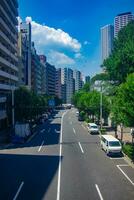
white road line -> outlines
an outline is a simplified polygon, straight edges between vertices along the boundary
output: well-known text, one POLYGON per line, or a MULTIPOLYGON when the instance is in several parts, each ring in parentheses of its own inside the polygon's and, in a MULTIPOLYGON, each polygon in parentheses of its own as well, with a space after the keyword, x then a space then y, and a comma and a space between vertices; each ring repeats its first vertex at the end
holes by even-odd
POLYGON ((43 140, 38 150, 38 153, 40 151, 44 143, 44 142, 43 140))
POLYGON ((123 157, 119 158, 121 157, 117 158, 112 158, 110 157, 111 160, 118 160, 123 159, 123 157))
POLYGON ((100 198, 100 200, 104 200, 101 193, 99 188, 97 184, 95 184, 95 186, 100 198))
POLYGON ((123 174, 134 187, 134 183, 127 175, 121 168, 121 166, 128 166, 130 165, 125 165, 121 164, 123 165, 116 165, 117 167, 123 174))
POLYGON ((73 129, 74 134, 76 134, 76 132, 74 128, 73 129))
POLYGON ((59 164, 58 173, 58 177, 57 192, 57 198, 55 199, 60 200, 60 189, 61 175, 61 160, 62 156, 61 158, 62 152, 62 144, 63 130, 63 119, 65 115, 68 111, 66 111, 62 116, 61 123, 60 138, 60 143, 59 158, 59 164))
POLYGON ((86 130, 86 128, 82 123, 82 127, 86 130))
POLYGON ((49 127, 48 133, 49 133, 51 129, 49 127))
POLYGON ((84 151, 79 141, 78 143, 82 152, 83 154, 84 152, 84 151))
POLYGON ((13 200, 16 200, 24 184, 24 182, 21 182, 21 183, 17 191, 17 192, 14 197, 13 200))

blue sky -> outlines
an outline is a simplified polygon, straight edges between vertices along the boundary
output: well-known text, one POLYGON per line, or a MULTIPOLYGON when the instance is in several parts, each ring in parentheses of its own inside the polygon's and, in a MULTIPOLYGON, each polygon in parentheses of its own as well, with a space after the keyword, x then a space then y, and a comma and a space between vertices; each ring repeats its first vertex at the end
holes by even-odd
POLYGON ((134 13, 134 0, 70 0, 19 0, 19 14, 22 20, 25 20, 26 16, 28 20, 32 20, 33 34, 33 38, 38 53, 42 53, 46 54, 50 63, 55 64, 56 67, 69 67, 81 70, 84 75, 93 75, 100 72, 100 28, 107 24, 113 24, 115 16, 120 13, 130 11, 134 13))

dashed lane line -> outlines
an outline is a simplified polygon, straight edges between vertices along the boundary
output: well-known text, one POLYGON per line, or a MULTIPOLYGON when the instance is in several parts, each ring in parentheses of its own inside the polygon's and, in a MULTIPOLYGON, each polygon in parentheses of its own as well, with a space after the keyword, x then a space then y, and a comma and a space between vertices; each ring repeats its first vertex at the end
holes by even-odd
POLYGON ((82 147, 80 142, 78 142, 80 148, 82 153, 84 153, 84 151, 82 147))
POLYGON ((104 200, 101 193, 99 188, 97 184, 95 184, 96 189, 100 198, 100 200, 104 200))
POLYGON ((44 142, 43 140, 38 150, 39 153, 41 149, 44 143, 44 142))
POLYGON ((76 132, 74 128, 73 129, 74 134, 76 134, 76 132))
POLYGON ((24 184, 24 182, 22 181, 17 191, 17 192, 14 197, 13 200, 16 200, 24 184))

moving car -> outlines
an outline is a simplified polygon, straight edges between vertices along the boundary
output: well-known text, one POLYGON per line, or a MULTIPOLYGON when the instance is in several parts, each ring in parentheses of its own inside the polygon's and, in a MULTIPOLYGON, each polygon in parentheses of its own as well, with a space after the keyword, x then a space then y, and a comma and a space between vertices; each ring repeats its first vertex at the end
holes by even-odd
POLYGON ((88 123, 88 130, 90 134, 99 134, 99 130, 98 126, 94 123, 88 123))
POLYGON ((102 135, 101 138, 101 148, 108 154, 106 155, 115 154, 121 154, 122 152, 122 147, 120 141, 111 135, 102 135))

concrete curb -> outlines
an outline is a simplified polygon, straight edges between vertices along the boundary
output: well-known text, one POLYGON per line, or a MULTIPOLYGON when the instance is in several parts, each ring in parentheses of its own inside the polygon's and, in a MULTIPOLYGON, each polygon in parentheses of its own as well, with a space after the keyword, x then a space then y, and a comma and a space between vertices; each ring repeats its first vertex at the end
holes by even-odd
POLYGON ((123 152, 124 158, 124 159, 128 164, 129 165, 133 168, 134 168, 134 164, 130 158, 123 152))

